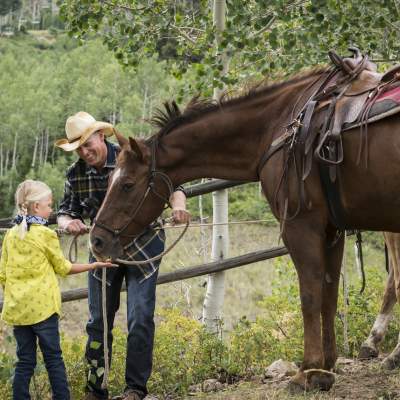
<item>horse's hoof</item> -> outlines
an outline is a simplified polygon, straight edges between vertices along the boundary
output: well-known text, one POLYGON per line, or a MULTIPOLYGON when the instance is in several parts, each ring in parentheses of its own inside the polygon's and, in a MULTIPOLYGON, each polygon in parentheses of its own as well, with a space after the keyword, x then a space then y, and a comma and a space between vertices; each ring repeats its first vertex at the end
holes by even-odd
POLYGON ((400 365, 400 359, 397 357, 387 356, 382 362, 382 367, 387 370, 392 370, 398 368, 400 365))
POLYGON ((298 394, 304 392, 306 387, 306 379, 305 375, 303 371, 298 371, 290 380, 288 384, 288 388, 291 394, 298 394))
POLYGON ((300 371, 290 380, 289 385, 289 389, 291 393, 298 393, 304 391, 318 390, 327 391, 332 387, 335 381, 335 374, 326 370, 318 369, 308 369, 310 370, 300 371))
POLYGON ((377 358, 379 354, 378 350, 375 348, 370 347, 365 345, 363 345, 360 349, 358 356, 358 359, 361 360, 377 358))
POLYGON ((304 372, 306 376, 306 390, 316 390, 329 391, 335 382, 335 374, 329 371, 320 369, 311 369, 309 370, 305 370, 304 372))

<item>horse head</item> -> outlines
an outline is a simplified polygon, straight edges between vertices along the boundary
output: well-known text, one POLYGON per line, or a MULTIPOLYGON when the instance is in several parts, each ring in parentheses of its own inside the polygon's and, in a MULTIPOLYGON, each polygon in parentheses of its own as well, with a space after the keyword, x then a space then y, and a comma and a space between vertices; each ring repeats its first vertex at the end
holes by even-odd
POLYGON ((172 190, 170 180, 161 172, 155 170, 154 154, 152 154, 153 145, 142 140, 136 140, 132 138, 127 139, 117 132, 115 132, 121 150, 118 156, 116 166, 111 176, 106 196, 93 224, 90 234, 91 250, 97 259, 115 259, 123 255, 123 248, 139 235, 162 213, 164 205, 168 200, 172 190))

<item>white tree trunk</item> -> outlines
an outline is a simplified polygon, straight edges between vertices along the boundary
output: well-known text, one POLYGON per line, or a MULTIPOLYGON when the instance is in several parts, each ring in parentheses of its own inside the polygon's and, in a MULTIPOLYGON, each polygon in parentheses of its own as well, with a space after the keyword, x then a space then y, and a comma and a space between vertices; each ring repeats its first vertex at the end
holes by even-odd
POLYGON ((4 170, 5 174, 8 170, 9 160, 9 154, 10 154, 9 150, 6 150, 6 151, 5 155, 6 153, 5 159, 4 170))
POLYGON ((44 140, 45 140, 44 148, 44 152, 43 163, 45 164, 47 161, 48 157, 49 139, 49 135, 48 130, 49 129, 45 128, 44 140))
MULTIPOLYGON (((222 333, 222 323, 224 294, 225 272, 218 272, 220 273, 210 274, 208 278, 207 290, 203 306, 203 322, 209 331, 221 335, 222 333)), ((213 229, 212 252, 211 257, 212 261, 217 261, 227 257, 229 244, 228 225, 228 191, 226 190, 218 191, 213 193, 213 224, 225 224, 223 225, 214 225, 213 229)), ((225 29, 226 0, 214 0, 214 22, 217 32, 217 42, 221 39, 219 33, 225 29)), ((225 53, 219 55, 223 64, 223 73, 226 74, 229 66, 229 59, 225 53)), ((217 101, 222 94, 222 90, 214 89, 214 97, 217 101)))
POLYGON ((35 140, 35 142, 33 154, 32 159, 31 167, 33 168, 35 167, 37 151, 38 143, 38 138, 36 135, 35 140))
MULTIPOLYGON (((207 290, 203 306, 203 322, 210 332, 221 334, 224 294, 225 272, 224 271, 208 275, 207 290)), ((213 223, 222 225, 214 225, 213 229, 212 248, 211 261, 218 261, 227 257, 229 243, 228 224, 228 192, 226 189, 213 193, 213 223)))
MULTIPOLYGON (((148 87, 146 83, 144 90, 143 98, 142 109, 142 120, 143 122, 146 118, 147 109, 146 109, 148 98, 148 87)), ((141 135, 143 135, 143 132, 140 132, 141 135)))
POLYGON ((16 133, 14 139, 14 144, 12 160, 12 169, 14 170, 16 168, 17 158, 17 147, 18 137, 18 133, 16 133))
POLYGON ((4 160, 3 153, 3 143, 0 143, 0 176, 1 178, 4 174, 3 165, 4 160))

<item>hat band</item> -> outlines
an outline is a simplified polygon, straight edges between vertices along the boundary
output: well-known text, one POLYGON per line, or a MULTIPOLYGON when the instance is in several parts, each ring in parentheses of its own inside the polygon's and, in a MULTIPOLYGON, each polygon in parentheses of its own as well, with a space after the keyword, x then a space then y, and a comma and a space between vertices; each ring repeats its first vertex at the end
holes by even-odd
POLYGON ((72 144, 80 140, 81 140, 82 136, 79 137, 71 141, 68 140, 68 143, 71 144, 72 144))

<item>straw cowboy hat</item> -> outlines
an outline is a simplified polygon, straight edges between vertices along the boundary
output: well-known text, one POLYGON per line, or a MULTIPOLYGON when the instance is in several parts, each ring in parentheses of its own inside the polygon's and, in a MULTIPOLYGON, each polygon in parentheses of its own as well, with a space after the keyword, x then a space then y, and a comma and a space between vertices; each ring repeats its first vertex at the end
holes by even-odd
POLYGON ((112 135, 114 129, 112 124, 95 120, 89 113, 81 111, 72 116, 69 117, 66 122, 65 129, 67 138, 60 139, 55 142, 56 146, 61 148, 66 151, 71 151, 76 150, 80 146, 87 141, 90 136, 96 131, 101 130, 107 137, 112 135))

